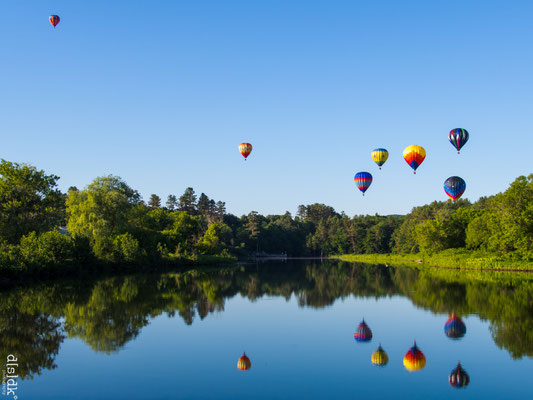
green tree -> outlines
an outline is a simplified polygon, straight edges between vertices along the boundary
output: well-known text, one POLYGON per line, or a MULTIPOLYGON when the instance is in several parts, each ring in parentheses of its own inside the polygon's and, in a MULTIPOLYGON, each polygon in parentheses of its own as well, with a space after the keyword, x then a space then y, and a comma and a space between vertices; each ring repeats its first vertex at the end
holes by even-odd
POLYGON ((152 208, 152 209, 156 209, 161 207, 161 198, 157 195, 156 194, 152 194, 148 203, 148 206, 152 208))
POLYGON ((68 231, 75 237, 84 237, 88 239, 96 256, 101 259, 113 261, 114 247, 113 243, 115 236, 126 233, 131 230, 130 218, 136 206, 141 205, 141 199, 139 193, 131 188, 118 177, 110 176, 96 178, 86 189, 77 192, 72 190, 67 197, 68 231))
POLYGON ((58 176, 45 174, 43 170, 38 170, 33 166, 9 162, 5 160, 0 160, 0 237, 12 244, 17 243, 21 237, 33 231, 42 232, 50 230, 61 223, 64 218, 64 197, 57 188, 58 176))
POLYGON ((188 187, 185 191, 183 195, 179 198, 180 209, 181 211, 185 211, 192 215, 196 214, 197 208, 196 203, 196 199, 197 199, 193 188, 192 187, 188 187))
POLYGON ((231 228, 222 222, 213 222, 209 227, 198 244, 198 246, 204 254, 219 254, 223 249, 227 249, 230 245, 230 242, 232 238, 232 233, 231 228))
POLYGON ((171 194, 171 195, 168 196, 166 204, 167 208, 171 211, 173 211, 177 208, 179 204, 176 196, 171 194))

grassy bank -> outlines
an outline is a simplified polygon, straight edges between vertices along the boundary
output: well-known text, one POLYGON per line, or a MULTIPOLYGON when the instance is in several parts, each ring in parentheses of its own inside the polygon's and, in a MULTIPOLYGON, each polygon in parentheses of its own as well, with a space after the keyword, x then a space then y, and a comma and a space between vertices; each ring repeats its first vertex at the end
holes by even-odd
POLYGON ((339 256, 343 261, 356 262, 360 262, 398 266, 406 266, 422 268, 431 267, 476 270, 526 271, 533 271, 533 262, 529 261, 511 258, 496 254, 453 249, 429 255, 421 253, 413 254, 348 254, 339 256))

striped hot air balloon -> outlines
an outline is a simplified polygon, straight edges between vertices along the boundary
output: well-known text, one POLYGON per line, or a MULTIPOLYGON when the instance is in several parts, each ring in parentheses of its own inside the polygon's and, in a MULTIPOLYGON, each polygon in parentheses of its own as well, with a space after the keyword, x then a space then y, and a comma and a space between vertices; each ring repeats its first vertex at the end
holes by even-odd
POLYGON ((469 376, 463 368, 459 361, 456 368, 452 370, 449 376, 449 383, 452 387, 457 388, 462 388, 466 387, 469 383, 469 376))
POLYGON ((445 192, 452 201, 455 201, 461 197, 464 192, 466 188, 466 184, 464 180, 457 176, 452 176, 445 180, 443 187, 445 192))
POLYGON ((372 332, 371 330, 363 319, 361 323, 359 323, 357 328, 355 332, 354 333, 354 339, 359 342, 366 342, 371 340, 372 338, 372 332))
POLYGON ((463 337, 466 333, 466 327, 464 323, 461 318, 452 313, 451 317, 446 321, 444 328, 445 334, 449 337, 453 339, 458 339, 463 337))
POLYGON ((424 148, 420 146, 416 145, 411 145, 404 149, 403 156, 408 165, 413 169, 416 175, 416 170, 424 160, 426 156, 426 153, 424 148))
POLYGON ((448 135, 448 138, 451 144, 457 149, 457 153, 459 154, 461 149, 468 140, 469 138, 469 134, 465 129, 459 128, 455 128, 450 131, 448 135))
POLYGON ((354 180, 359 190, 364 194, 371 184, 373 179, 371 174, 367 172, 359 172, 354 175, 354 180))
POLYGON ((242 155, 244 158, 246 160, 248 156, 249 156, 252 150, 252 145, 249 143, 244 143, 244 142, 239 145, 239 150, 242 155))
POLYGON ((424 368, 426 364, 426 359, 424 355, 417 346, 415 341, 414 344, 404 356, 403 363, 406 369, 410 371, 415 371, 420 370, 424 368))
POLYGON ((372 364, 380 366, 385 366, 388 362, 388 356, 387 354, 380 345, 379 345, 378 349, 372 354, 371 358, 372 364))
POLYGON ((245 353, 243 353, 243 355, 239 358, 238 362, 237 367, 239 370, 249 370, 251 367, 251 362, 249 358, 247 357, 245 353))
POLYGON ((387 161, 389 154, 387 150, 383 148, 377 148, 372 151, 371 156, 373 160, 379 167, 381 170, 381 166, 387 161))
POLYGON ((49 18, 50 23, 52 24, 54 28, 57 26, 60 21, 60 17, 57 15, 50 15, 49 18))

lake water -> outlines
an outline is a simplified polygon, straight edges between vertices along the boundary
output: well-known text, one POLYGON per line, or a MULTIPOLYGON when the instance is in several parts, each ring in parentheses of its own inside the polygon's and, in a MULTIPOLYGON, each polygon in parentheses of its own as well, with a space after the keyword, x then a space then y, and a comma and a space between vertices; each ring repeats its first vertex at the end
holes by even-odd
MULTIPOLYGON (((271 262, 179 272, 123 275, 98 279, 92 277, 7 289, 0 292, 0 355, 5 365, 8 354, 16 357, 16 390, 4 383, 0 398, 37 399, 298 399, 390 398, 429 399, 533 399, 533 275, 502 273, 487 275, 446 270, 425 271, 331 261, 302 260, 285 262, 271 262), (408 372, 402 360, 415 341, 427 360, 425 368, 408 372), (466 331, 461 338, 450 338, 445 331, 445 323, 453 312, 463 321, 466 331), (468 377, 468 385, 458 389, 450 385, 448 377, 459 361, 468 377), (365 342, 354 341, 354 333, 363 318, 372 332, 372 340, 365 342), (389 362, 383 366, 372 365, 371 356, 381 343, 389 362), (249 357, 252 369, 240 371, 236 363, 244 351, 249 357)), ((461 336, 461 324, 456 322, 454 336, 461 336)), ((465 373, 459 376, 466 383, 465 373)))

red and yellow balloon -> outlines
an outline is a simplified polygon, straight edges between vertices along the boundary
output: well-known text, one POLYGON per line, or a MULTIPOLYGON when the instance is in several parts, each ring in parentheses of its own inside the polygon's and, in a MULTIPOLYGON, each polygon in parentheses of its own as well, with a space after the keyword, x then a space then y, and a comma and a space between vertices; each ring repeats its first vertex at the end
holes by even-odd
POLYGON ((424 368, 426 364, 426 359, 424 354, 420 350, 417 346, 416 342, 414 344, 405 355, 403 361, 405 368, 409 371, 415 371, 420 370, 424 368))
POLYGON ((252 146, 250 143, 246 143, 244 142, 239 145, 239 152, 240 152, 246 161, 247 158, 250 154, 252 150, 252 146))
POLYGON ((237 367, 239 370, 249 370, 251 367, 251 362, 249 358, 247 357, 245 353, 243 353, 243 355, 239 358, 238 362, 237 367))
POLYGON ((403 157, 410 167, 413 168, 415 174, 416 174, 416 170, 424 160, 426 156, 426 153, 424 148, 420 146, 416 145, 413 145, 406 147, 403 153, 403 157))

